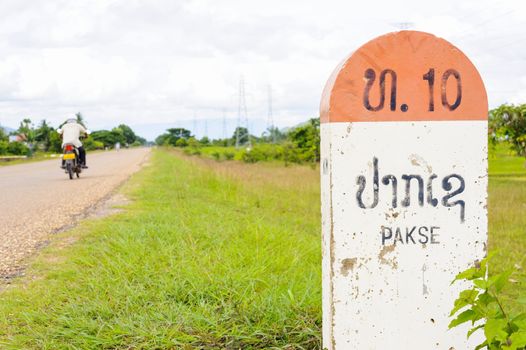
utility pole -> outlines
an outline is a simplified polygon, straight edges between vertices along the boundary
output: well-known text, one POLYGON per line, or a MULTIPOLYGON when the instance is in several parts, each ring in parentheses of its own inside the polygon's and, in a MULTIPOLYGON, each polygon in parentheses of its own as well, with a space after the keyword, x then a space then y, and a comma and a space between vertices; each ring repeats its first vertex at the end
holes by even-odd
POLYGON ((248 116, 246 103, 245 90, 245 85, 244 78, 245 77, 241 76, 239 84, 238 108, 238 118, 236 130, 236 149, 245 142, 244 141, 239 133, 239 129, 243 120, 246 127, 247 132, 246 139, 247 137, 246 144, 247 142, 250 148, 251 145, 250 135, 249 133, 248 116))

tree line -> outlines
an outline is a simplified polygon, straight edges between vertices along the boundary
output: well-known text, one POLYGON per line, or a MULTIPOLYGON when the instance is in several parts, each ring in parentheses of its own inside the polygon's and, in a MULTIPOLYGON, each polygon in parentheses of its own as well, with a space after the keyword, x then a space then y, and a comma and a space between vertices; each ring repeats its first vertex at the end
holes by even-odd
MULTIPOLYGON (((30 118, 26 118, 21 121, 17 130, 7 133, 4 129, 0 127, 0 155, 31 155, 38 152, 62 153, 62 141, 60 136, 57 131, 63 124, 55 128, 48 123, 44 118, 36 127, 30 118), (15 139, 10 141, 12 135, 15 139)), ((86 150, 108 149, 114 147, 118 143, 122 145, 131 147, 144 145, 147 141, 143 138, 139 136, 126 124, 121 124, 109 130, 98 130, 91 133, 90 137, 83 140, 83 144, 86 150)), ((84 126, 84 119, 81 113, 76 113, 77 121, 84 126)))
POLYGON ((230 138, 210 140, 207 136, 197 140, 190 130, 183 128, 171 128, 156 138, 156 144, 160 146, 170 146, 183 148, 187 154, 201 154, 204 148, 215 146, 211 155, 215 158, 234 159, 235 153, 234 146, 238 151, 240 159, 250 163, 267 160, 282 160, 288 163, 318 162, 320 158, 320 123, 318 118, 313 118, 289 130, 280 130, 275 127, 269 128, 260 137, 250 134, 246 127, 237 127, 230 138))
POLYGON ((526 104, 520 104, 516 105, 510 104, 504 104, 490 111, 489 114, 489 126, 488 128, 490 144, 495 144, 499 142, 505 141, 509 142, 515 151, 519 156, 526 156, 526 104))
MULTIPOLYGON (((157 137, 156 144, 163 146, 171 146, 184 148, 187 154, 200 154, 204 151, 204 147, 216 146, 210 155, 217 159, 234 159, 235 151, 231 148, 236 146, 240 153, 239 159, 248 162, 256 162, 264 160, 282 160, 288 163, 318 162, 320 158, 320 124, 318 118, 312 118, 306 122, 288 130, 281 130, 274 127, 267 130, 259 137, 250 134, 245 127, 237 127, 230 138, 210 140, 207 136, 197 140, 190 130, 183 128, 170 128, 163 134, 157 137), (218 149, 217 145, 225 149, 218 149)), ((488 112, 489 123, 488 136, 490 146, 500 142, 508 142, 515 151, 517 155, 526 157, 526 104, 504 104, 488 112)))

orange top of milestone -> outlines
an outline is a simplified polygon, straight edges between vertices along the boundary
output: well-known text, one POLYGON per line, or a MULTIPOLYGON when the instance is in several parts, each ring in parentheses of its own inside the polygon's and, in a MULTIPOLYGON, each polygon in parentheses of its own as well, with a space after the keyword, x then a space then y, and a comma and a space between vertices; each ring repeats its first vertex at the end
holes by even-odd
POLYGON ((332 74, 324 89, 320 109, 320 122, 430 121, 437 120, 486 120, 488 112, 487 96, 483 82, 477 70, 468 58, 457 48, 445 40, 424 32, 412 31, 401 31, 384 35, 365 44, 343 61, 332 74))

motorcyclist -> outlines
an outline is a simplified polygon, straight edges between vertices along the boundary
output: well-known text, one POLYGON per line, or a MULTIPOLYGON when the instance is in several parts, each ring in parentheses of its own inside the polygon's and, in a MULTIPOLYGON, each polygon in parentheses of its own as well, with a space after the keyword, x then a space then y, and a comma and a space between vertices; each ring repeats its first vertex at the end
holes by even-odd
POLYGON ((81 136, 87 136, 91 133, 74 118, 69 118, 57 131, 62 137, 62 149, 67 144, 72 144, 77 148, 79 155, 79 162, 82 168, 88 168, 86 164, 86 152, 80 140, 81 136))

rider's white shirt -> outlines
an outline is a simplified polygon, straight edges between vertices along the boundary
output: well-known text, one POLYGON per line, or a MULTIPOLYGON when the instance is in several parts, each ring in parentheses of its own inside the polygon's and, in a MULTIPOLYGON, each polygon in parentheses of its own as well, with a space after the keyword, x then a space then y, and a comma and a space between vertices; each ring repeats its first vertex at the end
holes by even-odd
POLYGON ((81 125, 77 123, 67 123, 57 130, 58 133, 63 135, 62 148, 66 144, 72 144, 77 148, 82 146, 80 139, 81 135, 87 134, 88 131, 81 125))

